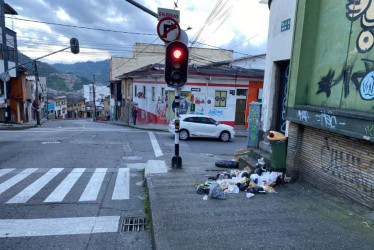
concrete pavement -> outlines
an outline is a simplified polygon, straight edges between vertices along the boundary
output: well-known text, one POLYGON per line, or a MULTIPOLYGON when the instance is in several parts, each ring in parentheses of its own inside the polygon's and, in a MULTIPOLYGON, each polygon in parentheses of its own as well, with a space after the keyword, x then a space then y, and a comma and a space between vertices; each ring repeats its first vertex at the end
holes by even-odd
MULTIPOLYGON (((276 188, 277 194, 258 194, 250 199, 246 198, 245 193, 229 194, 226 200, 217 200, 213 199, 203 200, 203 196, 196 193, 194 182, 206 182, 206 175, 214 175, 225 170, 214 167, 214 162, 225 157, 217 155, 207 155, 187 152, 181 149, 181 153, 183 160, 183 170, 170 170, 167 174, 151 175, 147 177, 147 184, 151 207, 154 247, 158 249, 321 249, 374 249, 374 231, 373 212, 366 208, 326 193, 311 186, 301 181, 276 188)), ((165 157, 165 161, 170 165, 170 158, 165 157)))

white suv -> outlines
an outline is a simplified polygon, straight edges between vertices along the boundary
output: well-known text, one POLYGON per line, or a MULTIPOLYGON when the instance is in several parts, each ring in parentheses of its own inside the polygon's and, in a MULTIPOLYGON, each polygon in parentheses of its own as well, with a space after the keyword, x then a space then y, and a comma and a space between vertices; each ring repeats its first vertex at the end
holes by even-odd
MULTIPOLYGON (((231 140, 229 139, 234 139, 235 132, 233 127, 227 125, 221 124, 219 122, 208 116, 196 115, 180 115, 180 129, 179 138, 184 141, 190 137, 207 137, 218 138, 225 142, 231 140)), ((169 123, 169 132, 175 134, 175 118, 169 123)))

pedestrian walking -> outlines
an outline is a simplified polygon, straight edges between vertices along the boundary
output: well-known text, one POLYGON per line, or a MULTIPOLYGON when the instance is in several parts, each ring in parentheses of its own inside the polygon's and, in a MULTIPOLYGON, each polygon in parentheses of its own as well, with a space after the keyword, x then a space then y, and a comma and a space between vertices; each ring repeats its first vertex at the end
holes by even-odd
POLYGON ((133 107, 132 110, 132 114, 134 125, 136 125, 137 114, 138 112, 136 107, 133 107))

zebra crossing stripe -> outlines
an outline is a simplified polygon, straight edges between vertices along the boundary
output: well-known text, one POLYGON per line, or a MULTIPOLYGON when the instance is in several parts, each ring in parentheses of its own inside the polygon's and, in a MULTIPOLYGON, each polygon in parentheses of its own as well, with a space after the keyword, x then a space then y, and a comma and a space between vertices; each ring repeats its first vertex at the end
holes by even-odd
POLYGON ((9 173, 14 170, 16 170, 14 168, 10 168, 8 169, 0 169, 0 177, 9 173))
POLYGON ((37 170, 39 169, 37 168, 27 168, 13 177, 4 182, 0 184, 0 194, 1 194, 5 191, 13 186, 24 179, 37 170))
POLYGON ((112 200, 120 200, 129 199, 130 197, 130 169, 128 168, 121 168, 117 170, 119 171, 118 172, 114 189, 112 197, 112 200))
POLYGON ((80 201, 94 201, 96 200, 102 185, 102 183, 106 174, 107 170, 107 168, 97 168, 91 178, 89 182, 81 196, 79 200, 80 201))
POLYGON ((62 168, 53 168, 50 170, 41 177, 18 194, 7 202, 8 203, 25 203, 44 187, 46 185, 56 176, 64 169, 62 168))
POLYGON ((69 192, 82 174, 85 170, 85 168, 75 168, 60 184, 47 198, 44 202, 61 202, 69 192))
POLYGON ((0 220, 0 238, 19 237, 51 236, 54 235, 72 235, 83 234, 104 233, 117 232, 119 224, 120 216, 101 216, 97 217, 79 217, 57 218, 33 219, 8 219, 0 220))

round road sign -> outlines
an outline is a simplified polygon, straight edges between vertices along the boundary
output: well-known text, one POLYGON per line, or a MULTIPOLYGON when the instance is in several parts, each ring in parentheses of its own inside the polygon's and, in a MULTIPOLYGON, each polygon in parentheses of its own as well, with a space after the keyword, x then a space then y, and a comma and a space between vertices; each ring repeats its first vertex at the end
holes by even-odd
POLYGON ((165 17, 160 20, 157 26, 157 32, 161 40, 168 43, 179 39, 181 32, 180 27, 178 23, 175 19, 169 17, 165 17))

